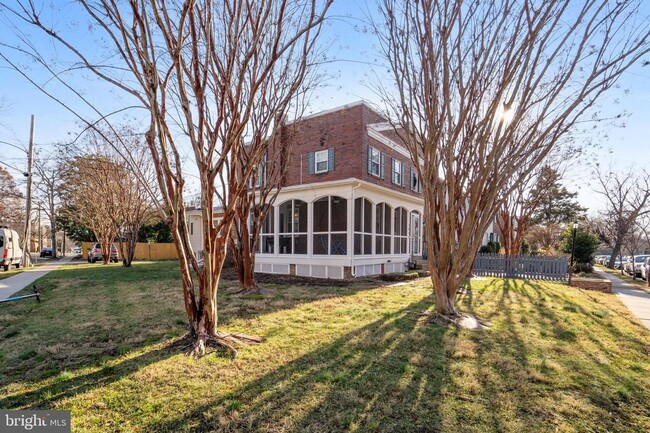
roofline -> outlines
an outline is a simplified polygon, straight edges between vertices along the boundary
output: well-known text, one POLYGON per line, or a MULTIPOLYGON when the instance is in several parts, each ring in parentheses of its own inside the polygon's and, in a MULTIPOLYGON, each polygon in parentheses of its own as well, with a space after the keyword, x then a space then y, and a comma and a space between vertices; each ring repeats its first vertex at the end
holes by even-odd
POLYGON ((383 118, 386 116, 376 110, 371 106, 369 102, 362 99, 362 100, 357 101, 339 106, 308 115, 309 116, 300 117, 291 121, 286 123, 287 125, 293 123, 315 118, 340 111, 359 106, 365 106, 369 110, 383 118))

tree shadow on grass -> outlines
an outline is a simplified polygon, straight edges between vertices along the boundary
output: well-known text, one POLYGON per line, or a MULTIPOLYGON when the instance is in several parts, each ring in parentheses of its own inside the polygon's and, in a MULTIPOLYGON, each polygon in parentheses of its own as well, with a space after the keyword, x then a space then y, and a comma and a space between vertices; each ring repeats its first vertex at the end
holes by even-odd
MULTIPOLYGON (((62 372, 73 373, 78 370, 156 343, 163 339, 177 338, 187 332, 187 323, 176 263, 137 263, 131 269, 115 265, 92 265, 56 270, 37 282, 38 286, 44 288, 43 303, 27 302, 0 305, 0 387, 15 383, 25 385, 39 382, 62 372)), ((358 289, 346 287, 323 287, 279 286, 259 297, 229 296, 223 289, 218 292, 220 326, 227 326, 236 320, 247 321, 276 311, 293 309, 302 304, 355 295, 373 288, 358 289)), ((238 329, 234 331, 247 332, 247 328, 238 329)))
POLYGON ((130 375, 147 366, 161 361, 177 354, 182 347, 182 341, 177 340, 167 344, 160 348, 147 351, 140 355, 134 356, 117 363, 106 364, 102 367, 98 366, 93 372, 79 375, 62 373, 46 385, 23 393, 17 393, 0 398, 0 409, 48 409, 53 408, 58 401, 108 385, 130 375))
POLYGON ((306 431, 340 432, 345 431, 417 432, 439 431, 441 422, 438 410, 440 390, 444 381, 449 329, 426 324, 417 313, 431 302, 430 297, 399 311, 385 315, 375 322, 346 334, 332 343, 293 361, 251 382, 228 395, 222 396, 171 419, 144 426, 145 430, 158 432, 263 431, 301 432, 306 431))
MULTIPOLYGON (((599 425, 607 431, 618 431, 621 426, 627 426, 622 431, 635 431, 636 416, 645 412, 645 417, 650 416, 647 409, 641 409, 649 393, 633 383, 636 373, 621 366, 619 355, 611 354, 611 343, 619 344, 609 325, 583 308, 587 304, 577 303, 572 297, 533 281, 515 280, 495 280, 487 285, 486 290, 494 295, 490 302, 495 306, 488 317, 498 321, 498 328, 485 335, 469 335, 477 346, 475 364, 480 392, 477 397, 494 408, 489 413, 494 431, 525 431, 531 427, 518 420, 527 418, 546 420, 547 427, 569 422, 573 426, 599 419, 599 425), (535 342, 543 343, 544 347, 536 347, 535 342)), ((648 350, 647 344, 627 332, 626 336, 631 348, 640 354, 648 350)))

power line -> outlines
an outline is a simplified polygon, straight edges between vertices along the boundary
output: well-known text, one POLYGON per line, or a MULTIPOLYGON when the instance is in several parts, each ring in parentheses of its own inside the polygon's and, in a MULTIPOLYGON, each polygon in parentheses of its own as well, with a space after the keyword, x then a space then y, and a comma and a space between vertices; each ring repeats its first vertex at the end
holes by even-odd
POLYGON ((1 164, 7 167, 17 171, 25 175, 26 172, 22 169, 17 168, 13 166, 2 161, 0 161, 0 165, 1 164))

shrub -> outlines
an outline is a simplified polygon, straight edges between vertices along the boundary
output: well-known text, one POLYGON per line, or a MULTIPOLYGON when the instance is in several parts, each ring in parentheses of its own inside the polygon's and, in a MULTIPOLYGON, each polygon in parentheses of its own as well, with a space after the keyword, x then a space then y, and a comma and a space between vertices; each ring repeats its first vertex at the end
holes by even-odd
MULTIPOLYGON (((597 236, 583 228, 578 228, 576 232, 575 245, 575 251, 574 258, 576 263, 589 263, 593 262, 595 253, 598 247, 600 242, 597 236)), ((572 246, 572 237, 573 229, 570 225, 564 232, 562 241, 560 247, 560 252, 571 255, 572 246)))
POLYGON ((488 243, 480 248, 479 253, 499 254, 497 253, 499 253, 501 249, 501 245, 498 241, 494 241, 490 240, 488 243))

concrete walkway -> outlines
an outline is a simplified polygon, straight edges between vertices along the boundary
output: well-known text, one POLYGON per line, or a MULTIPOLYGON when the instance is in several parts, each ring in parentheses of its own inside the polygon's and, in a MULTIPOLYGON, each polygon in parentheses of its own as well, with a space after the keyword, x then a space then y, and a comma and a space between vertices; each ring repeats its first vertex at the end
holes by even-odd
POLYGON ((14 276, 0 280, 0 300, 7 299, 17 292, 30 285, 35 281, 55 269, 62 265, 68 264, 73 258, 71 255, 56 261, 49 261, 41 265, 36 266, 14 276))
POLYGON ((635 315, 646 328, 650 329, 650 294, 623 280, 606 272, 594 269, 602 278, 612 281, 612 290, 629 310, 635 315))

